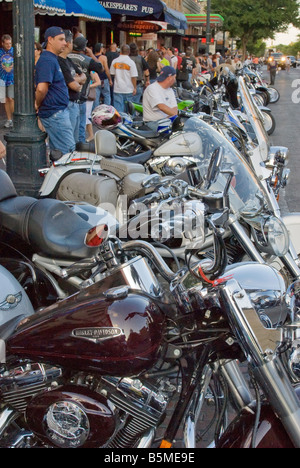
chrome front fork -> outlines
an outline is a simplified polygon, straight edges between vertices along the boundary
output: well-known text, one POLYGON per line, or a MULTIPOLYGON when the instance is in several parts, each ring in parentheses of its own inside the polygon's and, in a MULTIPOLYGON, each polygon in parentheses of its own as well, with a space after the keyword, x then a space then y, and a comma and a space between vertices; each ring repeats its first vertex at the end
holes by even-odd
POLYGON ((224 295, 224 303, 229 305, 228 316, 232 327, 236 334, 239 338, 240 344, 248 361, 252 368, 254 376, 265 394, 274 411, 281 421, 284 426, 286 431, 296 448, 300 448, 300 402, 287 374, 280 360, 276 354, 276 349, 282 338, 281 329, 266 329, 261 322, 247 294, 239 285, 236 280, 233 279, 228 281, 222 289, 221 295, 224 295))
MULTIPOLYGON (((253 399, 247 382, 240 369, 240 367, 237 361, 221 361, 215 364, 215 371, 220 372, 225 380, 235 403, 236 409, 239 411, 248 406, 249 406, 253 399)), ((184 422, 184 443, 186 448, 196 448, 196 428, 198 420, 202 410, 209 387, 213 373, 213 369, 207 365, 204 372, 202 380, 201 391, 194 396, 184 422)))

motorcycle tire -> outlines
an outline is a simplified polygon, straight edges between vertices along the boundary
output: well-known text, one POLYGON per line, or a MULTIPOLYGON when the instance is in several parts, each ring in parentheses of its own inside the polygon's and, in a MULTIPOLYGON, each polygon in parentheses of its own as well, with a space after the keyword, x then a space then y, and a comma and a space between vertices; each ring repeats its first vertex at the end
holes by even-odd
POLYGON ((276 122, 274 117, 271 112, 269 112, 261 110, 261 114, 262 113, 264 119, 263 124, 266 131, 269 136, 273 134, 275 130, 276 126, 276 122))
POLYGON ((277 89, 270 87, 268 88, 268 92, 270 96, 270 104, 273 104, 278 102, 280 98, 280 94, 277 89))
POLYGON ((253 97, 254 100, 259 107, 264 106, 265 106, 264 101, 264 97, 260 94, 254 94, 253 97))

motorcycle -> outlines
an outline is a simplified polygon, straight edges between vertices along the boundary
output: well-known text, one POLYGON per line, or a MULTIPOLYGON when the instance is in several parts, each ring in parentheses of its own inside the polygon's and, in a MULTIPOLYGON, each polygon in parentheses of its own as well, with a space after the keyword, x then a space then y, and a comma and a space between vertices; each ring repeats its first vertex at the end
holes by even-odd
POLYGON ((280 94, 277 89, 268 85, 267 84, 262 78, 261 74, 256 70, 252 68, 248 67, 244 67, 241 72, 242 76, 247 76, 250 82, 254 88, 267 94, 267 103, 266 105, 268 105, 268 101, 269 99, 269 103, 273 104, 278 102, 280 98, 280 94))
MULTIPOLYGON (((252 211, 257 213, 259 230, 263 231, 266 218, 273 215, 280 225, 280 231, 288 231, 290 252, 282 253, 285 263, 292 278, 299 277, 298 258, 300 248, 298 232, 299 224, 299 216, 295 214, 282 216, 273 191, 268 182, 271 172, 261 165, 261 157, 259 148, 254 152, 260 172, 260 177, 255 177, 250 167, 230 142, 210 126, 198 118, 191 117, 187 121, 184 128, 185 131, 173 136, 168 142, 160 146, 148 160, 143 162, 149 173, 158 174, 164 177, 175 177, 180 178, 182 174, 190 164, 201 165, 200 173, 204 180, 212 153, 220 147, 224 148, 225 152, 224 170, 233 170, 235 187, 230 193, 231 197, 231 207, 237 214, 238 222, 242 212, 248 213, 248 206, 255 202, 246 221, 248 227, 252 211), (177 157, 173 155, 182 155, 177 157)), ((84 160, 85 167, 70 163, 70 156, 66 155, 65 159, 56 166, 52 166, 46 176, 41 192, 41 196, 49 196, 53 191, 60 200, 84 200, 86 195, 90 190, 90 184, 102 174, 107 163, 112 167, 123 159, 118 157, 109 158, 97 156, 97 162, 90 163, 84 160), (81 177, 89 179, 88 190, 82 193, 77 187, 81 186, 81 177), (69 175, 75 169, 81 172, 85 170, 91 172, 89 176, 78 173, 69 175)), ((115 140, 110 132, 99 131, 96 135, 96 146, 101 145, 101 140, 104 136, 106 156, 109 152, 108 140, 115 151, 115 140)), ((258 261, 261 256, 249 249, 249 235, 246 231, 243 235, 243 247, 252 260, 258 261)), ((184 256, 185 244, 182 248, 177 246, 176 255, 180 257, 184 256)), ((136 157, 128 157, 125 162, 138 161, 136 157)), ((224 180, 221 191, 226 187, 226 180, 224 180)), ((105 171, 106 176, 110 175, 105 171)), ((284 252, 285 248, 279 252, 284 252)))
MULTIPOLYGON (((226 260, 219 231, 215 225, 215 240, 222 255, 215 257, 213 265, 207 268, 200 262, 192 263, 190 257, 184 266, 173 272, 151 244, 140 240, 124 241, 108 235, 100 244, 100 255, 107 274, 103 280, 35 314, 10 320, 9 312, 0 325, 1 360, 0 373, 0 446, 8 448, 103 448, 111 450, 133 448, 175 448, 179 429, 183 432, 183 446, 188 449, 195 448, 201 436, 197 424, 205 414, 206 399, 215 404, 215 429, 209 446, 219 448, 291 448, 300 446, 299 370, 297 366, 298 286, 293 283, 284 298, 285 290, 282 278, 271 266, 254 264, 233 265, 226 270, 226 260), (253 392, 249 386, 245 374, 241 372, 238 362, 248 363, 253 392), (232 423, 228 423, 229 402, 233 405, 235 417, 232 423)), ((88 235, 85 243, 94 245, 94 236, 88 235)))

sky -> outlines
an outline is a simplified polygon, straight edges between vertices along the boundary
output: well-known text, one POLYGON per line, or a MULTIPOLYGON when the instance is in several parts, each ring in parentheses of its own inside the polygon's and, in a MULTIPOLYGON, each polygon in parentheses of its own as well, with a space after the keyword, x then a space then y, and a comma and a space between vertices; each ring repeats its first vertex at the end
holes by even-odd
POLYGON ((292 42, 296 42, 297 40, 297 36, 300 35, 300 29, 295 28, 291 25, 286 33, 280 33, 275 35, 275 39, 273 40, 269 39, 266 41, 268 46, 275 45, 283 44, 284 45, 288 45, 292 42))

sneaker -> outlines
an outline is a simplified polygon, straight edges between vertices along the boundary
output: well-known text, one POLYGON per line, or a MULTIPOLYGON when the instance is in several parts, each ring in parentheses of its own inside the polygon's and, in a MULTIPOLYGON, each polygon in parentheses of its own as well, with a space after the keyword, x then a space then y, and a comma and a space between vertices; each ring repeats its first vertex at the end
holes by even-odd
POLYGON ((7 121, 4 126, 6 128, 12 128, 13 126, 13 121, 11 120, 7 120, 7 121))

